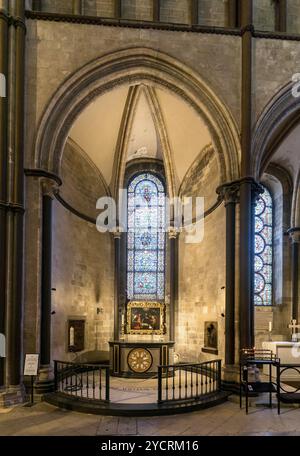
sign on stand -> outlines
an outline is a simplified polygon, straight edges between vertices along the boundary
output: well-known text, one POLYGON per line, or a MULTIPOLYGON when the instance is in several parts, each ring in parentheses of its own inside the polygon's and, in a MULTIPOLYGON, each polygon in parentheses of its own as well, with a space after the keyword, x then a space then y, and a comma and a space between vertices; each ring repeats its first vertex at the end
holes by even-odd
POLYGON ((25 405, 29 407, 30 407, 34 405, 34 377, 38 376, 39 358, 39 354, 26 354, 25 360, 24 371, 24 376, 30 376, 31 378, 31 402, 27 404, 25 405))

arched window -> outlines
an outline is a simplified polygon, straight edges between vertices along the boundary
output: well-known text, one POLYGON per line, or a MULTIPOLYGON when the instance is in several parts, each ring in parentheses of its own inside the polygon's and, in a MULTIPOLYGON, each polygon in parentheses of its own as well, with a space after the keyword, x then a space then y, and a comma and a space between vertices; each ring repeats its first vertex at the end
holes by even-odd
POLYGON ((140 173, 133 178, 129 183, 128 188, 128 221, 127 244, 127 298, 130 300, 163 300, 165 292, 165 189, 162 180, 153 173, 140 173))
POLYGON ((264 188, 264 193, 261 194, 257 202, 255 209, 255 226, 254 267, 254 305, 267 306, 272 305, 273 263, 273 204, 272 197, 268 189, 264 188))

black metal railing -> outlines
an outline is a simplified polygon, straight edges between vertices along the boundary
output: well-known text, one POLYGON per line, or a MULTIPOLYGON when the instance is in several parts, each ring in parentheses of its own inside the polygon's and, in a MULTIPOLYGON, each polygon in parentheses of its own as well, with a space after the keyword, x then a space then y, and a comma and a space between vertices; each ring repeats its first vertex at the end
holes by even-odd
POLYGON ((289 404, 300 404, 300 364, 283 364, 279 363, 277 366, 277 388, 278 410, 278 414, 280 414, 280 404, 281 402, 289 404), (286 375, 288 378, 287 380, 286 375))
POLYGON ((54 361, 54 368, 55 390, 57 392, 63 393, 74 397, 108 402, 110 399, 110 383, 109 366, 105 365, 89 364, 78 363, 72 362, 54 361))
POLYGON ((158 366, 158 402, 184 401, 195 400, 220 391, 221 389, 221 360, 207 361, 209 362, 182 364, 158 366))

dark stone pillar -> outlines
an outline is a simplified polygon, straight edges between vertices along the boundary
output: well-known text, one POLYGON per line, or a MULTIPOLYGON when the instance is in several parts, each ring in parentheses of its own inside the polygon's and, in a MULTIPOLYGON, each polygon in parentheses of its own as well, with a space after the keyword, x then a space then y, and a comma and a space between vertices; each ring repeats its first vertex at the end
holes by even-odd
POLYGON ((7 205, 6 270, 6 311, 7 333, 6 387, 9 392, 17 393, 15 400, 22 399, 21 386, 21 371, 23 363, 22 342, 22 302, 23 280, 23 252, 24 190, 24 89, 25 21, 24 0, 14 0, 9 3, 10 22, 9 33, 9 50, 8 99, 8 149, 10 153, 7 181, 7 205))
POLYGON ((116 19, 120 19, 122 16, 122 7, 121 0, 115 0, 115 17, 116 19))
POLYGON ((198 18, 199 9, 198 0, 191 0, 191 24, 193 25, 197 25, 199 21, 198 18))
POLYGON ((32 3, 32 10, 35 11, 42 11, 42 0, 33 0, 32 3))
POLYGON ((73 14, 78 15, 79 15, 83 14, 83 0, 73 0, 73 14))
POLYGON ((254 347, 254 271, 254 211, 257 197, 264 189, 251 178, 245 178, 240 180, 240 348, 254 347))
POLYGON ((225 310, 225 365, 234 365, 235 361, 235 245, 236 205, 238 201, 238 197, 239 185, 236 183, 229 183, 217 189, 217 193, 223 197, 226 210, 226 287, 225 310))
POLYGON ((51 297, 52 279, 52 196, 48 194, 44 194, 42 200, 42 252, 41 297, 41 317, 40 350, 40 362, 42 366, 46 366, 50 365, 51 359, 51 315, 52 301, 51 297))
MULTIPOLYGON (((6 271, 6 258, 5 254, 6 246, 6 222, 7 200, 7 193, 6 189, 7 185, 7 106, 7 97, 0 97, 0 285, 0 334, 6 334, 5 321, 5 293, 6 271)), ((7 80, 8 74, 8 62, 7 58, 8 54, 8 16, 7 11, 1 9, 0 14, 0 73, 5 76, 5 80, 7 80)), ((0 358, 0 389, 5 383, 5 374, 4 370, 5 366, 5 360, 0 358)))
POLYGON ((178 248, 179 240, 178 236, 179 234, 178 230, 172 228, 169 232, 169 238, 170 260, 170 336, 170 341, 175 341, 175 319, 176 313, 178 306, 178 248))
POLYGON ((121 276, 120 272, 121 260, 121 239, 122 233, 118 230, 113 233, 114 237, 115 262, 115 269, 114 292, 114 339, 115 341, 119 340, 120 334, 120 321, 119 323, 120 315, 120 292, 121 288, 120 284, 121 276))
POLYGON ((275 27, 276 31, 282 32, 286 32, 287 30, 287 0, 278 0, 275 5, 276 11, 276 16, 275 27))
POLYGON ((54 183, 50 180, 46 179, 42 181, 42 241, 41 276, 41 305, 40 328, 40 363, 39 376, 35 386, 37 394, 43 394, 53 390, 53 377, 51 353, 51 322, 52 300, 52 212, 52 206, 54 195, 54 183))
POLYGON ((160 0, 153 0, 153 21, 155 22, 159 22, 160 20, 160 0))
POLYGON ((253 179, 246 177, 250 175, 251 169, 251 140, 252 118, 252 35, 253 31, 252 16, 252 0, 242 0, 241 5, 242 48, 242 89, 241 112, 242 116, 241 129, 241 141, 242 151, 241 170, 243 179, 240 182, 240 312, 239 316, 240 324, 240 348, 251 347, 254 343, 252 331, 253 323, 252 273, 252 189, 253 179))
POLYGON ((238 21, 239 23, 238 16, 238 8, 237 1, 239 0, 228 0, 228 27, 233 28, 235 28, 239 26, 238 21))
POLYGON ((292 264, 291 265, 292 287, 292 318, 298 321, 299 317, 299 304, 300 272, 300 257, 299 259, 300 253, 300 227, 296 227, 298 228, 293 228, 289 230, 290 237, 292 242, 291 247, 292 251, 291 260, 292 264))

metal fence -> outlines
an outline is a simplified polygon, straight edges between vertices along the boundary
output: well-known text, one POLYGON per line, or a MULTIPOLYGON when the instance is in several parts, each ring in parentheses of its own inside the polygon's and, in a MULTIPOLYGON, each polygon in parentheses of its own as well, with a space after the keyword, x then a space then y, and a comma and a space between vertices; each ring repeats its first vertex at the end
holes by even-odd
POLYGON ((173 365, 159 366, 158 371, 158 402, 161 403, 163 402, 196 400, 211 394, 219 392, 221 389, 221 360, 216 360, 200 363, 179 364, 173 365))
POLYGON ((105 365, 89 364, 84 364, 71 362, 55 361, 54 363, 55 391, 75 397, 108 402, 110 399, 110 383, 109 366, 105 365))

